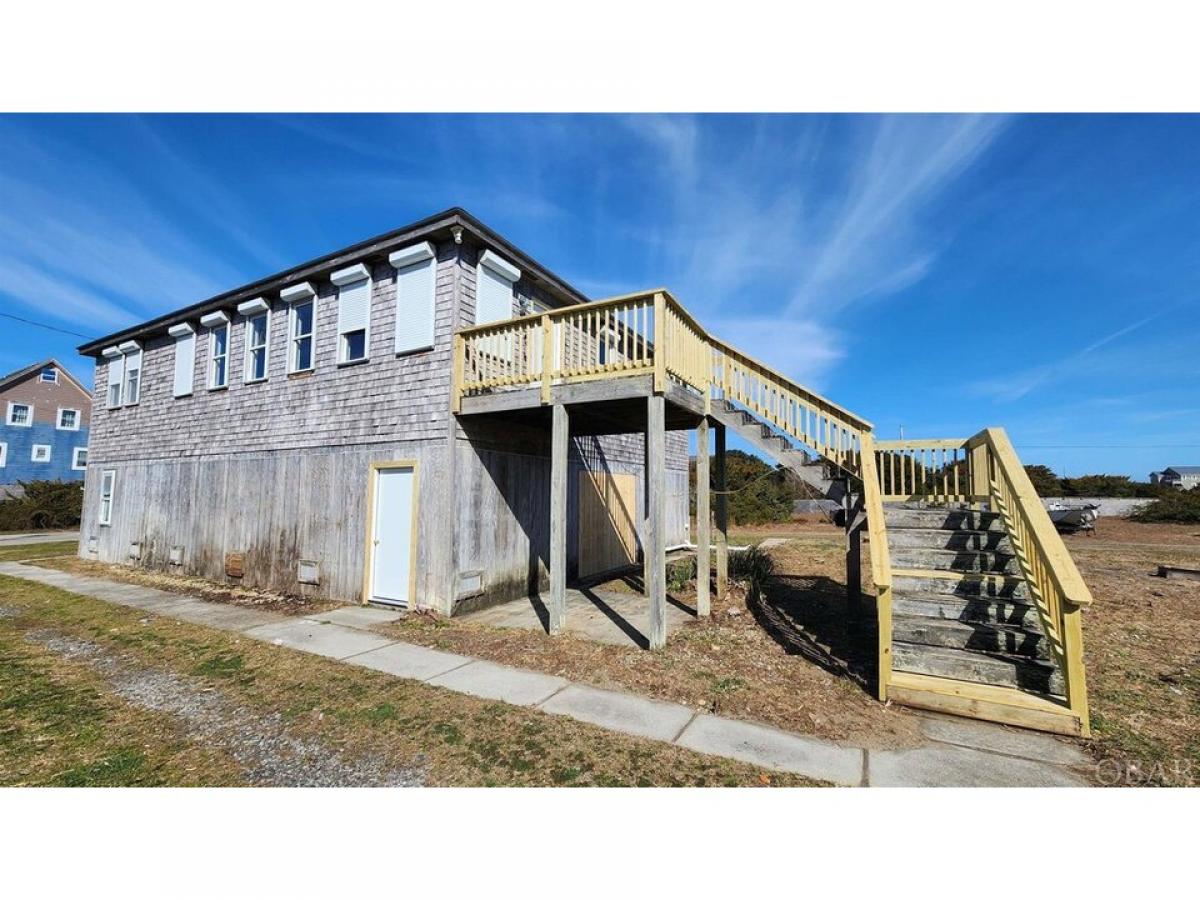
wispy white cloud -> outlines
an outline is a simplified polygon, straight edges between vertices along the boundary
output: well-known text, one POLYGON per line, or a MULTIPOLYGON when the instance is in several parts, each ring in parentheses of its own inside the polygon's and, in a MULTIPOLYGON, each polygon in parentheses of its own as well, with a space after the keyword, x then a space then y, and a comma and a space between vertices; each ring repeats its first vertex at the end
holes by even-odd
POLYGON ((0 294, 16 304, 63 322, 72 322, 83 334, 90 330, 94 333, 127 325, 137 317, 136 313, 60 276, 8 256, 0 256, 0 294))

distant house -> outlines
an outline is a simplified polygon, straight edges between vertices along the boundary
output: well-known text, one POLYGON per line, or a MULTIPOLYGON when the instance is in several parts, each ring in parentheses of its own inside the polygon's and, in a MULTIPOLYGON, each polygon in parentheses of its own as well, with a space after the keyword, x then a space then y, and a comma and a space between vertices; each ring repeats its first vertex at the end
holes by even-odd
POLYGON ((1200 466, 1175 466, 1164 469, 1160 472, 1150 472, 1150 480, 1152 484, 1159 484, 1176 488, 1182 490, 1190 490, 1200 485, 1200 466))
POLYGON ((11 373, 0 379, 0 487, 13 485, 22 481, 47 480, 82 481, 86 470, 88 437, 92 406, 90 392, 54 359, 46 359, 11 373))

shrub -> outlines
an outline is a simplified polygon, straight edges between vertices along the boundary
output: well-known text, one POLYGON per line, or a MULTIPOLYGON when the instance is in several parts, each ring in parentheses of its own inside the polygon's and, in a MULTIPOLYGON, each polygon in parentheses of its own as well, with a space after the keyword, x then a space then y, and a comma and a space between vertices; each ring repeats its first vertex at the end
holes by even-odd
POLYGON ((768 553, 757 546, 752 546, 745 550, 729 554, 729 575, 732 580, 748 582, 752 589, 761 590, 767 581, 774 573, 774 561, 768 553))
POLYGON ((57 529, 74 527, 80 525, 83 494, 83 484, 79 482, 34 481, 19 483, 23 492, 20 496, 10 495, 0 501, 0 531, 14 531, 40 529, 57 529))
POLYGON ((1132 514, 1129 518, 1135 521, 1150 523, 1200 523, 1200 492, 1193 490, 1185 492, 1179 491, 1163 497, 1132 514))

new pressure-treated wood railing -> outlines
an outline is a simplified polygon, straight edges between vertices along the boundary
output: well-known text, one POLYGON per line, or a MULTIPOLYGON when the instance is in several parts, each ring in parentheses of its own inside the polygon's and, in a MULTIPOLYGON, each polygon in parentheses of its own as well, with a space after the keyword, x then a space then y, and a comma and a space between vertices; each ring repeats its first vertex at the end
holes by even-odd
MULTIPOLYGON (((1079 718, 1082 730, 1087 733, 1088 713, 1080 611, 1092 602, 1091 595, 1003 429, 989 428, 968 439, 875 441, 873 454, 882 501, 960 502, 983 505, 1000 514, 1008 538, 1035 607, 1053 657, 1064 675, 1069 710, 1079 718)), ((884 644, 890 644, 890 627, 885 635, 882 629, 884 616, 890 620, 890 609, 880 609, 881 661, 885 655, 884 644)))
POLYGON ((870 423, 709 334, 667 291, 661 290, 628 295, 462 330, 455 335, 455 382, 452 402, 458 412, 464 397, 508 388, 540 384, 543 402, 549 402, 552 385, 652 373, 656 392, 664 390, 669 380, 697 394, 708 407, 714 400, 736 403, 854 476, 861 471, 861 436, 871 431, 870 423))

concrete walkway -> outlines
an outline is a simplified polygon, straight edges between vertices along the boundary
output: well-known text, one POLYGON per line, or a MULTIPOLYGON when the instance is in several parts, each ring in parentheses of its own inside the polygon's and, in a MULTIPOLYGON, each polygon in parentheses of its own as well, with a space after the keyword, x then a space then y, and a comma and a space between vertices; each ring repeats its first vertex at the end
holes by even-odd
POLYGON ((78 541, 80 537, 80 531, 42 531, 38 532, 14 534, 8 533, 0 535, 0 547, 48 543, 68 541, 78 541))
POLYGON ((700 713, 686 706, 569 682, 562 678, 396 641, 369 630, 371 626, 399 618, 399 612, 349 606, 303 618, 210 602, 160 590, 15 563, 0 563, 0 573, 156 614, 227 631, 474 696, 527 706, 620 732, 841 785, 861 786, 1071 786, 1087 784, 1080 773, 1091 761, 1077 746, 1047 735, 965 720, 929 717, 923 720, 926 746, 896 751, 867 749, 781 731, 766 726, 700 713))

